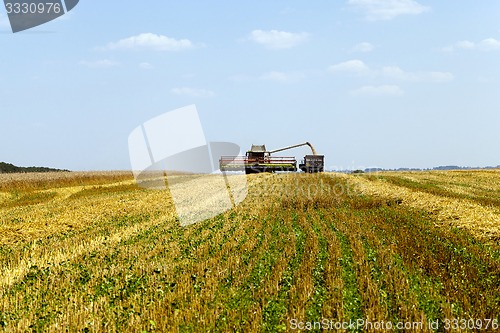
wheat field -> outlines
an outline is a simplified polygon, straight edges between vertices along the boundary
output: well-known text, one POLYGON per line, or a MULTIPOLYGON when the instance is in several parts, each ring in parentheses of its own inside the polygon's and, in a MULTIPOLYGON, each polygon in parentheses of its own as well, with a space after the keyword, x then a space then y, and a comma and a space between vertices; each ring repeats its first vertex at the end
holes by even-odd
POLYGON ((248 196, 232 209, 200 223, 181 227, 169 190, 147 190, 136 185, 131 172, 112 172, 0 175, 0 331, 11 332, 272 332, 338 330, 354 332, 378 332, 377 323, 414 323, 398 331, 491 331, 498 327, 500 301, 500 170, 483 171, 397 172, 352 175, 336 173, 310 174, 257 174, 248 176, 248 196), (341 327, 348 322, 360 324, 341 327))

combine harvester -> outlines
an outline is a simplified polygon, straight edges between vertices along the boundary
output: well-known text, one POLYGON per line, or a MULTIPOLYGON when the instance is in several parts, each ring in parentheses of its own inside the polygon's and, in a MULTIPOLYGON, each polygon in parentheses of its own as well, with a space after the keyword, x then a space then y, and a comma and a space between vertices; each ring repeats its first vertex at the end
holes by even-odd
POLYGON ((295 157, 277 157, 271 156, 271 154, 307 145, 312 149, 312 155, 306 155, 302 163, 299 164, 299 169, 308 173, 324 172, 324 155, 318 155, 313 146, 308 142, 290 146, 270 151, 267 151, 265 145, 252 145, 251 149, 247 151, 246 156, 222 156, 219 161, 219 166, 221 171, 245 171, 246 174, 265 172, 288 171, 297 171, 297 162, 295 157))

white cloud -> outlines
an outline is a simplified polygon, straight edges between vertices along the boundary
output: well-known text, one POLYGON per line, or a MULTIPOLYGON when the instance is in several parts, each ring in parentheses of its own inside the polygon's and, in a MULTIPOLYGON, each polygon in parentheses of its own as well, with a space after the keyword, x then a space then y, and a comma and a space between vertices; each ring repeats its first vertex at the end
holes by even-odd
POLYGON ((474 50, 485 51, 500 50, 500 41, 494 38, 487 38, 477 42, 470 41, 468 40, 464 40, 460 41, 448 46, 444 47, 442 50, 446 52, 453 52, 459 50, 474 50))
POLYGON ((427 75, 427 76, 430 81, 437 82, 449 82, 454 80, 454 76, 452 73, 446 72, 429 72, 427 75))
POLYGON ((366 42, 361 42, 363 43, 358 43, 358 44, 354 46, 353 51, 356 52, 360 52, 365 53, 370 52, 374 50, 374 46, 370 43, 366 42))
POLYGON ((476 44, 470 41, 465 40, 456 43, 456 47, 462 49, 474 49, 476 44))
POLYGON ((427 11, 431 8, 424 6, 413 0, 348 0, 348 4, 352 6, 365 14, 365 18, 370 21, 385 20, 390 20, 402 15, 417 15, 427 11))
POLYGON ((303 76, 302 74, 298 73, 288 73, 276 71, 273 71, 266 73, 261 76, 260 79, 268 81, 273 81, 281 83, 291 83, 298 82, 303 76))
POLYGON ((483 50, 495 50, 500 49, 500 41, 493 38, 489 38, 482 40, 479 44, 479 48, 483 50))
POLYGON ((434 82, 438 83, 443 82, 448 82, 453 80, 454 76, 452 73, 448 72, 433 71, 427 72, 407 72, 396 66, 385 66, 379 71, 380 75, 386 78, 402 81, 413 82, 434 82))
POLYGON ((303 32, 299 33, 295 33, 283 31, 272 30, 268 31, 258 30, 253 30, 250 35, 249 39, 270 49, 288 49, 296 46, 304 42, 309 38, 309 34, 303 32))
POLYGON ((80 63, 79 64, 89 68, 98 69, 109 68, 118 66, 120 64, 117 62, 106 59, 102 59, 104 60, 90 61, 80 61, 80 63))
POLYGON ((385 66, 380 70, 380 74, 384 77, 402 81, 418 81, 420 80, 419 75, 415 74, 416 73, 406 72, 404 71, 400 68, 396 66, 385 66))
POLYGON ((372 69, 362 61, 357 59, 354 59, 330 66, 329 71, 333 73, 352 73, 361 76, 379 77, 380 78, 408 82, 448 82, 454 80, 454 74, 447 72, 434 71, 424 72, 407 72, 397 66, 385 66, 380 69, 372 69))
POLYGON ((355 90, 353 90, 349 93, 353 96, 370 96, 374 97, 381 96, 399 96, 404 94, 404 92, 399 86, 395 85, 382 85, 378 86, 364 86, 355 90))
POLYGON ((138 35, 119 40, 120 41, 109 43, 107 46, 108 49, 113 50, 144 50, 142 49, 161 51, 180 51, 194 48, 196 46, 189 39, 176 39, 161 35, 150 33, 143 33, 138 35))
POLYGON ((153 69, 154 67, 153 65, 147 62, 143 62, 139 64, 139 66, 141 69, 148 70, 153 69))
POLYGON ((347 61, 334 65, 330 66, 328 69, 332 72, 347 72, 354 73, 360 75, 367 74, 371 73, 369 68, 363 61, 356 59, 347 61))
POLYGON ((182 95, 192 97, 214 97, 215 93, 212 91, 205 89, 199 89, 184 87, 180 87, 182 88, 175 88, 171 89, 171 93, 175 95, 182 95))

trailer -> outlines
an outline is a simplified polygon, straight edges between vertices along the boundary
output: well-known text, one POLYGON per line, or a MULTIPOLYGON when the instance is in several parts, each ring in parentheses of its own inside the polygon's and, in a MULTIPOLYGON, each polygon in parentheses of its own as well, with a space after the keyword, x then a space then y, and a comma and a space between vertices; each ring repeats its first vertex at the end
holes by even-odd
POLYGON ((324 170, 324 155, 305 155, 303 162, 299 164, 299 169, 305 172, 310 173, 323 172, 324 170))

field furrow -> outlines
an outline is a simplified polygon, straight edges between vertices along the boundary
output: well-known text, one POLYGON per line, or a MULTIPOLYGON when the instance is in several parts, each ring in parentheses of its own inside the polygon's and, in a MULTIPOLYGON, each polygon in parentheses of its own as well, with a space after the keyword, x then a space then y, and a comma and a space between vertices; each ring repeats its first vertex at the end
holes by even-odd
POLYGON ((205 221, 187 226, 179 225, 173 202, 167 191, 140 189, 122 175, 78 175, 36 180, 17 176, 1 182, 0 255, 0 331, 13 332, 282 332, 302 330, 318 332, 325 330, 357 332, 378 332, 380 323, 408 325, 395 331, 437 331, 427 325, 431 321, 442 328, 453 319, 491 319, 491 324, 498 323, 500 303, 500 248, 496 232, 500 229, 497 207, 486 202, 497 200, 499 172, 437 173, 422 172, 381 175, 309 174, 261 174, 248 176, 248 197, 233 209, 205 221))

